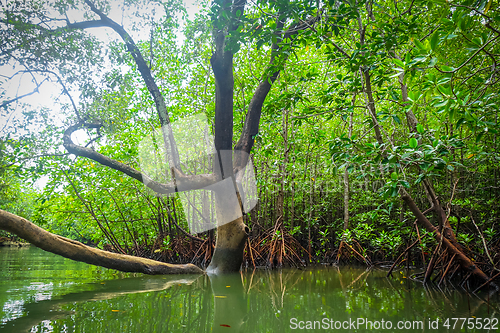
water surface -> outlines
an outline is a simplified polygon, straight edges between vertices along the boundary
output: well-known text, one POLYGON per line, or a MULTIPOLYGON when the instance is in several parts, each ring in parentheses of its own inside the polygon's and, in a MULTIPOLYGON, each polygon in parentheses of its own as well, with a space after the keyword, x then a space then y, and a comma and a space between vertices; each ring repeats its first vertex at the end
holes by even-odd
POLYGON ((249 271, 216 278, 204 276, 150 276, 118 272, 73 261, 43 251, 32 246, 28 248, 0 248, 0 331, 5 332, 188 332, 293 332, 301 330, 323 332, 333 331, 348 332, 499 332, 500 296, 484 293, 473 295, 445 286, 439 288, 428 288, 408 279, 404 271, 396 272, 393 278, 387 279, 385 270, 348 267, 319 267, 302 270, 293 269, 249 271), (494 329, 483 329, 486 322, 494 329), (461 330, 463 320, 451 318, 466 318, 461 330))

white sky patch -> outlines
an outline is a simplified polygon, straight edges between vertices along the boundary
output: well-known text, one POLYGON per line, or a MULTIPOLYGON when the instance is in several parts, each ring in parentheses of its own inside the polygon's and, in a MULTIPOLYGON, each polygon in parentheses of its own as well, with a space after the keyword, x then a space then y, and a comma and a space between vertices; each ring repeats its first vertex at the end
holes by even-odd
MULTIPOLYGON (((35 75, 36 81, 30 73, 15 74, 21 70, 26 70, 16 63, 10 63, 0 67, 0 89, 6 93, 1 97, 0 103, 27 94, 32 94, 10 104, 9 113, 4 109, 0 110, 0 136, 6 135, 9 130, 9 125, 16 119, 21 119, 23 109, 27 104, 32 109, 46 108, 52 110, 51 114, 62 123, 64 119, 60 111, 60 104, 70 103, 69 99, 62 91, 62 86, 57 82, 55 77, 45 81, 37 88, 37 84, 43 81, 43 77, 35 75)), ((150 40, 150 29, 134 29, 133 24, 138 20, 133 14, 134 8, 123 9, 123 1, 110 1, 111 8, 108 15, 114 21, 122 25, 132 37, 136 43, 142 40, 150 40)), ((112 41, 121 39, 117 33, 110 28, 103 27, 86 29, 87 32, 102 42, 105 48, 112 41)), ((184 1, 189 20, 193 18, 199 12, 201 8, 197 1, 184 1)), ((66 14, 71 22, 85 21, 83 11, 71 10, 66 14)), ((79 103, 78 92, 70 91, 71 96, 78 108, 79 103)), ((154 11, 155 17, 160 18, 164 13, 163 9, 157 6, 154 11)), ((184 39, 183 33, 177 32, 177 43, 182 43, 184 39)), ((52 17, 65 18, 55 12, 52 17)), ((85 141, 85 137, 80 137, 81 142, 85 141)), ((149 26, 150 22, 142 22, 149 26)), ((144 8, 145 13, 150 9, 144 8)))
MULTIPOLYGON (((0 90, 5 92, 4 96, 0 97, 0 103, 7 101, 26 94, 30 95, 10 104, 8 109, 0 108, 0 137, 12 134, 11 127, 15 121, 23 121, 22 113, 25 109, 38 110, 45 108, 50 110, 50 114, 57 124, 62 125, 65 120, 65 116, 61 111, 61 104, 70 104, 70 100, 67 95, 63 94, 62 86, 57 81, 55 77, 49 80, 39 77, 34 78, 30 73, 15 74, 24 68, 18 64, 10 63, 0 67, 0 90), (42 80, 43 84, 39 85, 42 80)), ((133 29, 131 24, 137 19, 132 13, 134 8, 123 9, 123 1, 110 1, 111 7, 109 17, 123 26, 136 42, 150 39, 150 29, 133 29)), ((90 28, 85 31, 102 41, 105 47, 111 42, 120 38, 117 33, 110 28, 90 28)), ((184 1, 189 20, 193 18, 202 8, 197 1, 184 1)), ((84 131, 76 131, 72 137, 76 144, 82 145, 90 139, 84 131)), ((83 11, 71 10, 67 14, 70 22, 84 21, 83 11)), ((43 176, 36 181, 34 186, 42 190, 49 180, 48 176, 43 176)), ((79 105, 79 91, 70 91, 71 96, 78 108, 79 105)), ((185 36, 179 31, 177 35, 177 42, 181 45, 185 36)), ((156 8, 155 17, 159 17, 164 14, 163 8, 156 8)), ((27 123, 21 131, 34 131, 27 123)), ((59 13, 54 13, 54 17, 60 17, 59 13)), ((61 151, 66 151, 61 146, 61 151)))

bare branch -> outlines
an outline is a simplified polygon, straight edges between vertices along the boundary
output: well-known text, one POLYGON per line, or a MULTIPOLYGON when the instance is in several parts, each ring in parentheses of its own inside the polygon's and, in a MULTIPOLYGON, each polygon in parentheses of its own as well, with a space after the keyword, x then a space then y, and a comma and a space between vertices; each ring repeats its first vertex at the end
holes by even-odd
POLYGON ((19 100, 23 98, 34 94, 39 92, 39 87, 48 79, 46 78, 36 86, 36 88, 32 91, 23 95, 15 97, 15 98, 2 102, 2 104, 0 104, 0 108, 5 107, 10 104, 19 100))
POLYGON ((444 73, 452 73, 456 72, 462 68, 466 65, 480 52, 484 50, 486 46, 500 37, 500 35, 497 35, 497 36, 493 38, 488 41, 482 46, 471 56, 463 63, 458 67, 450 71, 447 71, 441 70, 436 66, 434 66, 439 72, 444 73))
MULTIPOLYGON (((24 70, 20 70, 7 79, 11 79, 15 76, 22 73, 28 73, 32 75, 34 80, 36 80, 33 74, 34 72, 51 74, 51 75, 55 76, 57 80, 63 89, 63 93, 69 98, 74 110, 78 120, 82 120, 81 114, 80 114, 75 102, 69 92, 60 76, 56 73, 50 70, 34 69, 28 69, 24 70)), ((44 81, 49 80, 46 78, 41 82, 39 83, 33 92, 24 95, 16 98, 13 101, 32 94, 38 91, 39 88, 44 81)), ((5 101, 0 107, 4 107, 5 101)))
POLYGON ((169 183, 162 183, 155 181, 145 174, 121 162, 112 159, 95 151, 95 150, 77 145, 72 141, 71 136, 73 132, 83 127, 92 128, 101 128, 102 124, 80 122, 75 125, 71 126, 64 132, 63 139, 63 144, 68 152, 77 156, 86 157, 91 159, 103 165, 121 172, 140 182, 144 183, 147 187, 160 194, 165 194, 204 188, 216 183, 217 180, 214 174, 203 174, 186 176, 179 170, 175 170, 175 178, 173 182, 169 183))
MULTIPOLYGON (((100 17, 100 20, 94 21, 111 28, 119 35, 125 43, 128 51, 132 56, 143 79, 155 103, 156 108, 162 128, 165 146, 170 164, 171 168, 181 170, 179 156, 174 137, 170 125, 170 120, 165 101, 151 73, 150 69, 133 39, 123 27, 108 17, 101 11, 89 0, 84 0, 91 10, 100 17)), ((82 22, 81 24, 91 26, 91 23, 82 22)))

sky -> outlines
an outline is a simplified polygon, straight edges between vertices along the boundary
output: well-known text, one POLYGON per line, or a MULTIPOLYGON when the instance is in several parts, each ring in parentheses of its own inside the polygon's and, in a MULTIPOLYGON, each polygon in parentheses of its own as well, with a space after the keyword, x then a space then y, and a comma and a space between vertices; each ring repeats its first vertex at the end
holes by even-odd
MULTIPOLYGON (((61 86, 56 82, 45 81, 38 89, 38 91, 10 105, 14 111, 7 113, 5 109, 0 110, 0 137, 6 135, 9 130, 9 124, 12 124, 13 120, 20 117, 25 103, 29 105, 34 109, 47 108, 51 111, 51 115, 57 119, 59 116, 59 107, 57 102, 64 103, 69 103, 68 97, 62 94, 61 86)), ((21 74, 15 75, 16 71, 24 69, 14 63, 7 64, 9 65, 0 66, 0 90, 6 91, 6 95, 0 98, 0 103, 25 94, 31 93, 35 90, 36 86, 29 74, 21 74)), ((122 10, 122 1, 111 0, 111 9, 108 16, 115 21, 123 25, 132 36, 135 41, 143 40, 149 38, 149 29, 144 29, 135 32, 130 28, 130 24, 127 24, 128 18, 131 14, 130 10, 126 11, 122 10)), ((109 28, 96 28, 86 30, 106 44, 110 41, 118 38, 117 34, 109 28)), ((188 17, 193 18, 200 8, 196 0, 185 0, 184 4, 188 12, 188 17)), ((82 12, 73 11, 68 13, 69 19, 74 22, 83 20, 82 12)), ((78 93, 72 93, 72 97, 78 105, 78 93)), ((75 142, 82 141, 75 135, 75 142)), ((182 42, 183 36, 179 34, 179 41, 182 42)), ((6 3, 2 0, 2 6, 6 3)), ((56 12, 54 16, 60 16, 56 12)), ((159 15, 163 14, 158 10, 159 15)))

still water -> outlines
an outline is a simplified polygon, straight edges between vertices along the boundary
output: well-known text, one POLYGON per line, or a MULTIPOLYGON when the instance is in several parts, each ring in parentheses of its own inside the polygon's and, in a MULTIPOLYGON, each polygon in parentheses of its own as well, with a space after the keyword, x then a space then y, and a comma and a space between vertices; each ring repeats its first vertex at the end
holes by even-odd
POLYGON ((446 287, 429 289, 408 279, 405 272, 396 272, 391 280, 385 277, 386 271, 377 269, 324 267, 301 270, 287 269, 271 271, 259 270, 215 278, 204 276, 150 276, 118 272, 72 261, 32 247, 26 248, 0 248, 0 332, 108 332, 287 332, 306 331, 327 332, 331 331, 350 332, 499 332, 500 300, 499 295, 472 295, 446 287))

